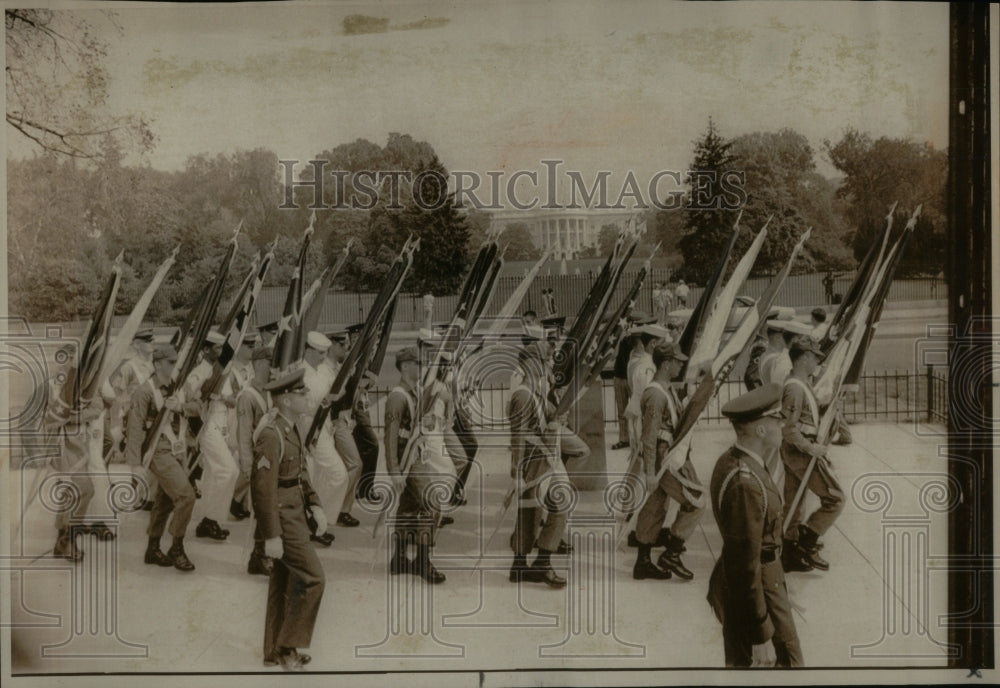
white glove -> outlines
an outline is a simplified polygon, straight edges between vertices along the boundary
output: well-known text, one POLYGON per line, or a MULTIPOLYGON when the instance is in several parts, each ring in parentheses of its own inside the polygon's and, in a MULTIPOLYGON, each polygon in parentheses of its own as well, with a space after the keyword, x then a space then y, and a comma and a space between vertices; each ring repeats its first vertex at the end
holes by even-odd
POLYGON ((265 540, 264 545, 265 555, 273 559, 281 559, 284 553, 282 539, 279 537, 276 537, 265 540))
POLYGON ((312 506, 310 509, 314 519, 316 520, 317 526, 316 535, 321 535, 326 532, 328 525, 328 520, 323 510, 318 506, 312 506))

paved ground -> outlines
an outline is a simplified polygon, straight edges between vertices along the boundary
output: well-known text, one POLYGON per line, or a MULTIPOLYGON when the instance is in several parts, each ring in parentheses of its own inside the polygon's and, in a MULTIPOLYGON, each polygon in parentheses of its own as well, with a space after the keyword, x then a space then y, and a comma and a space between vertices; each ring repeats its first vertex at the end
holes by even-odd
MULTIPOLYGON (((481 487, 440 536, 436 556, 449 581, 432 589, 385 575, 384 552, 376 557, 371 531, 375 516, 356 509, 364 524, 356 530, 337 528, 335 546, 319 553, 329 579, 311 651, 310 671, 341 671, 617 668, 722 667, 721 629, 705 601, 709 574, 722 542, 710 512, 688 544, 685 560, 696 576, 692 582, 631 580, 634 550, 614 551, 605 535, 609 532, 600 492, 583 494, 571 525, 578 551, 570 558, 556 558, 571 580, 566 591, 508 584, 510 513, 488 548, 481 570, 473 571, 480 549, 496 525, 497 505, 507 487, 508 455, 496 447, 483 451, 481 487)), ((244 573, 251 528, 247 522, 224 524, 234 532, 226 544, 188 538, 188 551, 198 570, 189 574, 142 565, 147 513, 127 514, 119 521, 120 537, 113 545, 87 541, 85 562, 77 566, 47 557, 31 561, 51 547, 54 535, 50 515, 36 501, 13 545, 11 586, 14 672, 261 672, 260 652, 267 581, 244 573)), ((828 574, 794 574, 788 580, 789 594, 802 611, 796 618, 807 664, 813 667, 942 666, 946 657, 939 616, 946 611, 946 492, 946 465, 938 455, 944 441, 933 429, 891 425, 857 425, 854 446, 833 448, 831 454, 849 497, 845 513, 825 538, 824 554, 833 564, 828 574)), ((730 430, 714 426, 696 431, 695 450, 697 472, 707 481, 715 459, 733 439, 730 430)), ((20 502, 17 477, 31 483, 33 470, 10 480, 12 505, 20 502)), ((612 453, 611 471, 622 468, 625 452, 612 453)))

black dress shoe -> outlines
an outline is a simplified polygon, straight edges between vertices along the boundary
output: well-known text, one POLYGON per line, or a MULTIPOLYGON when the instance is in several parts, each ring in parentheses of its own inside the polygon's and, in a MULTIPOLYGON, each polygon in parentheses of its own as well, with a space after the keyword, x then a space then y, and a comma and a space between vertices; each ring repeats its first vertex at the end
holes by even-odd
POLYGON ((679 553, 671 550, 667 550, 662 553, 657 561, 657 566, 674 574, 679 578, 683 580, 691 580, 694 576, 693 572, 686 568, 682 562, 679 553))
POLYGON ((209 538, 218 541, 223 541, 228 537, 229 531, 222 529, 216 521, 204 517, 196 529, 196 537, 209 538))
POLYGON ((230 508, 230 513, 236 521, 240 521, 250 517, 250 512, 245 508, 243 504, 235 500, 232 500, 230 508))
POLYGON ((332 533, 328 532, 324 532, 323 534, 318 536, 314 534, 310 535, 310 540, 324 547, 330 547, 334 541, 335 537, 332 533))
POLYGON ((435 568, 429 560, 419 562, 413 562, 413 568, 412 572, 422 578, 427 582, 431 584, 439 584, 445 582, 446 576, 435 568))
POLYGON ((188 558, 182 547, 172 546, 166 556, 170 558, 174 567, 178 570, 184 572, 194 571, 195 566, 188 558))
POLYGON ((628 547, 634 547, 632 548, 638 547, 639 544, 637 538, 635 531, 631 531, 628 535, 627 539, 627 543, 628 547))
POLYGON ((805 559, 804 552, 799 548, 798 543, 789 540, 785 540, 782 548, 781 559, 782 567, 786 573, 795 572, 807 572, 812 571, 814 567, 805 559))
POLYGON ((144 556, 144 564, 157 565, 163 567, 169 567, 174 565, 173 559, 165 554, 158 548, 154 549, 147 549, 144 556))
POLYGON ((527 582, 538 582, 543 583, 554 589, 559 589, 565 587, 567 582, 566 579, 558 575, 550 565, 540 566, 532 565, 524 570, 521 575, 521 579, 527 582))
POLYGON ((611 446, 612 450, 617 450, 630 447, 629 446, 629 442, 625 441, 626 442, 618 442, 611 446))
POLYGON ((252 553, 247 566, 247 573, 253 575, 257 575, 270 576, 273 570, 273 562, 271 558, 264 555, 260 555, 252 553))
POLYGON ((341 512, 338 517, 336 524, 339 526, 346 527, 356 527, 360 525, 360 521, 347 512, 341 512))
POLYGON ((670 571, 661 568, 648 559, 636 561, 633 570, 633 578, 637 580, 653 579, 656 580, 669 580, 672 576, 670 571))

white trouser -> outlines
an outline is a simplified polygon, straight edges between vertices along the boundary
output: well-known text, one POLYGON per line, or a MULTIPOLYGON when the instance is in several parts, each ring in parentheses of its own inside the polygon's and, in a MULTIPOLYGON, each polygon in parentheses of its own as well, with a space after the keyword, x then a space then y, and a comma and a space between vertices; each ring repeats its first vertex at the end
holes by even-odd
POLYGON ((201 435, 201 460, 204 470, 201 482, 202 503, 204 507, 204 516, 221 523, 227 515, 238 475, 238 465, 229 447, 227 433, 215 419, 209 419, 204 425, 201 435))
POLYGON ((349 475, 343 460, 335 447, 334 438, 328 421, 319 433, 313 450, 310 454, 312 460, 307 462, 312 486, 316 492, 331 524, 335 522, 345 499, 350 481, 349 475))

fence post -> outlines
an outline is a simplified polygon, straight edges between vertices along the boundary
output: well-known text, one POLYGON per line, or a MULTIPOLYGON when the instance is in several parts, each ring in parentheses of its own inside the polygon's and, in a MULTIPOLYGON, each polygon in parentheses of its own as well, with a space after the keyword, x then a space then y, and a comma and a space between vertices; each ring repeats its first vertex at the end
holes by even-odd
POLYGON ((933 365, 927 365, 926 381, 927 387, 927 422, 929 423, 933 422, 933 365))

